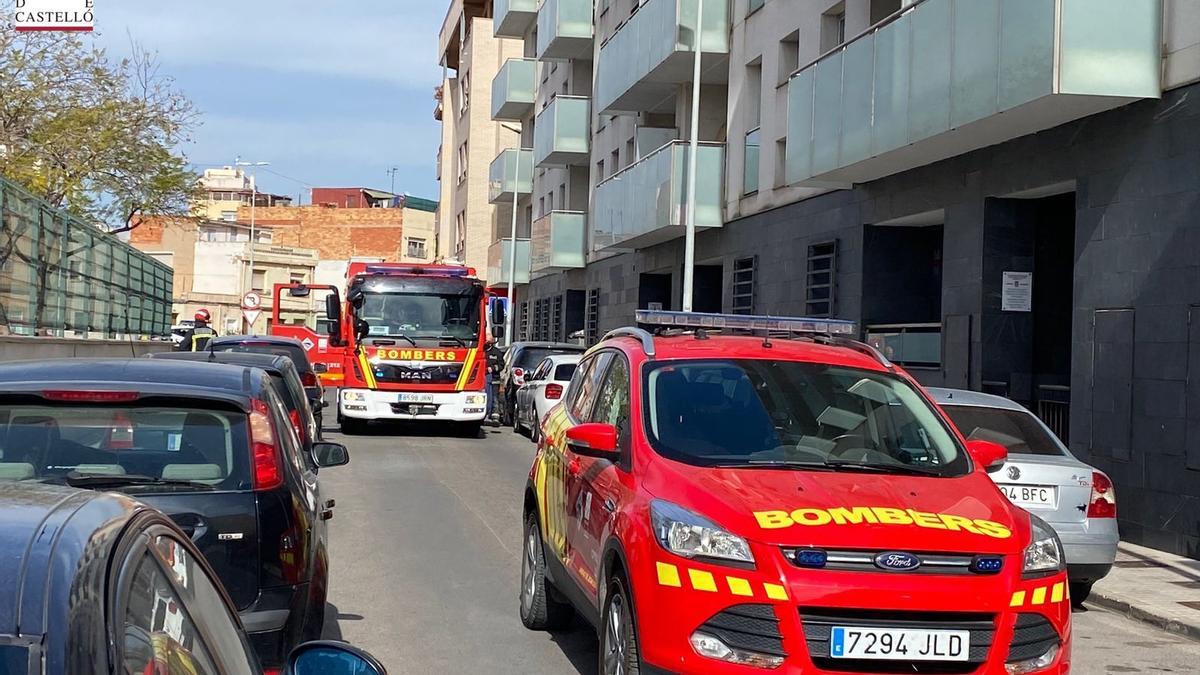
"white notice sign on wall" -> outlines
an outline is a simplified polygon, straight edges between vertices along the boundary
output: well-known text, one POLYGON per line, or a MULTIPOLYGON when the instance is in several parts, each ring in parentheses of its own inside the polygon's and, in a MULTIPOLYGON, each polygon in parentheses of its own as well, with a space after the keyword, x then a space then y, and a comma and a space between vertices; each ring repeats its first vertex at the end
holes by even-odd
POLYGON ((1025 312, 1030 312, 1032 305, 1032 272, 1026 272, 1004 271, 1002 282, 1002 311, 1025 312))

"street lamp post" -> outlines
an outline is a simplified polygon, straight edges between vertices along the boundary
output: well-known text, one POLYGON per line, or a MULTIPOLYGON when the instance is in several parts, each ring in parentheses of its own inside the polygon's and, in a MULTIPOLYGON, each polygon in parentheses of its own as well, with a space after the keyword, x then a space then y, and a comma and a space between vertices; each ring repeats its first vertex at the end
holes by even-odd
POLYGON ((513 319, 513 314, 515 310, 515 285, 517 222, 518 193, 520 174, 521 131, 503 124, 505 129, 518 133, 518 139, 512 188, 513 193, 510 229, 510 252, 508 264, 508 271, 507 292, 508 306, 505 316, 505 345, 510 347, 512 343, 513 319))
MULTIPOLYGON (((248 290, 253 290, 253 280, 255 256, 255 249, 254 251, 256 222, 255 223, 257 197, 256 182, 256 172, 252 171, 250 177, 252 192, 252 198, 250 207, 249 262, 249 277, 248 290)), ((235 166, 255 167, 268 166, 270 162, 243 162, 237 159, 235 166)), ((253 326, 248 324, 248 332, 253 332, 253 326)))
POLYGON ((685 313, 693 310, 693 298, 695 243, 695 221, 699 124, 700 88, 704 0, 697 0, 697 23, 694 34, 694 53, 690 130, 689 157, 687 183, 688 184, 685 220, 685 240, 682 309, 685 313))

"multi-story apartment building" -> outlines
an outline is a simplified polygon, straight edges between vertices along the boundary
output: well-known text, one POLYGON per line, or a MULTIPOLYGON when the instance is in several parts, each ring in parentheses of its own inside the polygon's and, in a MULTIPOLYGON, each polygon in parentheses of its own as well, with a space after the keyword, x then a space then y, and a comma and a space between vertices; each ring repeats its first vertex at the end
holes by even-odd
POLYGON ((436 105, 434 115, 442 123, 437 175, 441 183, 433 254, 439 259, 460 262, 485 273, 497 220, 509 222, 508 211, 495 205, 490 197, 489 166, 500 150, 515 145, 521 131, 516 126, 491 119, 490 83, 507 58, 521 56, 522 44, 517 40, 498 38, 493 35, 493 0, 451 0, 439 37, 439 61, 443 68, 443 81, 435 90, 436 105))
MULTIPOLYGON (((1003 393, 1035 410, 1080 455, 1110 473, 1122 498, 1121 526, 1126 539, 1200 556, 1200 376, 1200 220, 1200 3, 1177 0, 705 0, 702 30, 694 309, 844 317, 925 383, 1003 393)), ((632 322, 635 308, 680 308, 689 126, 697 1, 680 0, 508 0, 495 6, 496 34, 525 40, 523 60, 509 60, 493 84, 496 118, 520 119, 534 183, 517 182, 520 226, 531 220, 529 283, 518 290, 519 337, 558 339, 582 327, 592 341, 608 329, 632 322), (588 128, 578 119, 586 105, 588 128)))
POLYGON ((198 217, 213 221, 236 221, 238 206, 250 204, 252 199, 256 200, 256 205, 260 207, 277 206, 289 206, 292 202, 290 197, 255 191, 252 185, 252 179, 241 168, 226 166, 227 167, 206 169, 199 183, 200 194, 193 204, 193 213, 198 217))

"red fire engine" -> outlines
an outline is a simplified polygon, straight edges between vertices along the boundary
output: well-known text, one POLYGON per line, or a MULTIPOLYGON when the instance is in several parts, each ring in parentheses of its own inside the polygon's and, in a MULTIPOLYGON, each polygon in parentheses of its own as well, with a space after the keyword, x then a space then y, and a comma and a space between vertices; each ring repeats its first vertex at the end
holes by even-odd
POLYGON ((271 333, 300 339, 313 362, 326 364, 325 383, 339 387, 338 417, 343 433, 357 433, 371 420, 423 420, 461 423, 469 434, 480 427, 486 412, 486 314, 488 295, 474 269, 456 266, 353 262, 349 264, 344 305, 336 287, 326 286, 277 285, 271 333), (278 316, 281 294, 305 298, 314 290, 330 292, 326 297, 326 324, 319 333, 305 326, 282 325, 278 316))

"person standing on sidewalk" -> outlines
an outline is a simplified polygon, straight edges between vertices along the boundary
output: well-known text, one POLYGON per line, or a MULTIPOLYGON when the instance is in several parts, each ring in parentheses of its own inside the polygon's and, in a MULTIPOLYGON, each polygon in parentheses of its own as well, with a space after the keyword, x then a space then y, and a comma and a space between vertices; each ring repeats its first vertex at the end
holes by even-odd
POLYGON ((487 392, 486 419, 491 425, 495 406, 495 402, 498 396, 497 387, 497 379, 503 367, 503 352, 498 347, 494 338, 489 337, 485 351, 487 360, 486 379, 487 392))
POLYGON ((211 315, 207 309, 201 308, 194 315, 194 325, 183 333, 182 339, 177 347, 177 351, 192 352, 207 350, 212 339, 216 336, 216 332, 210 327, 211 315))

